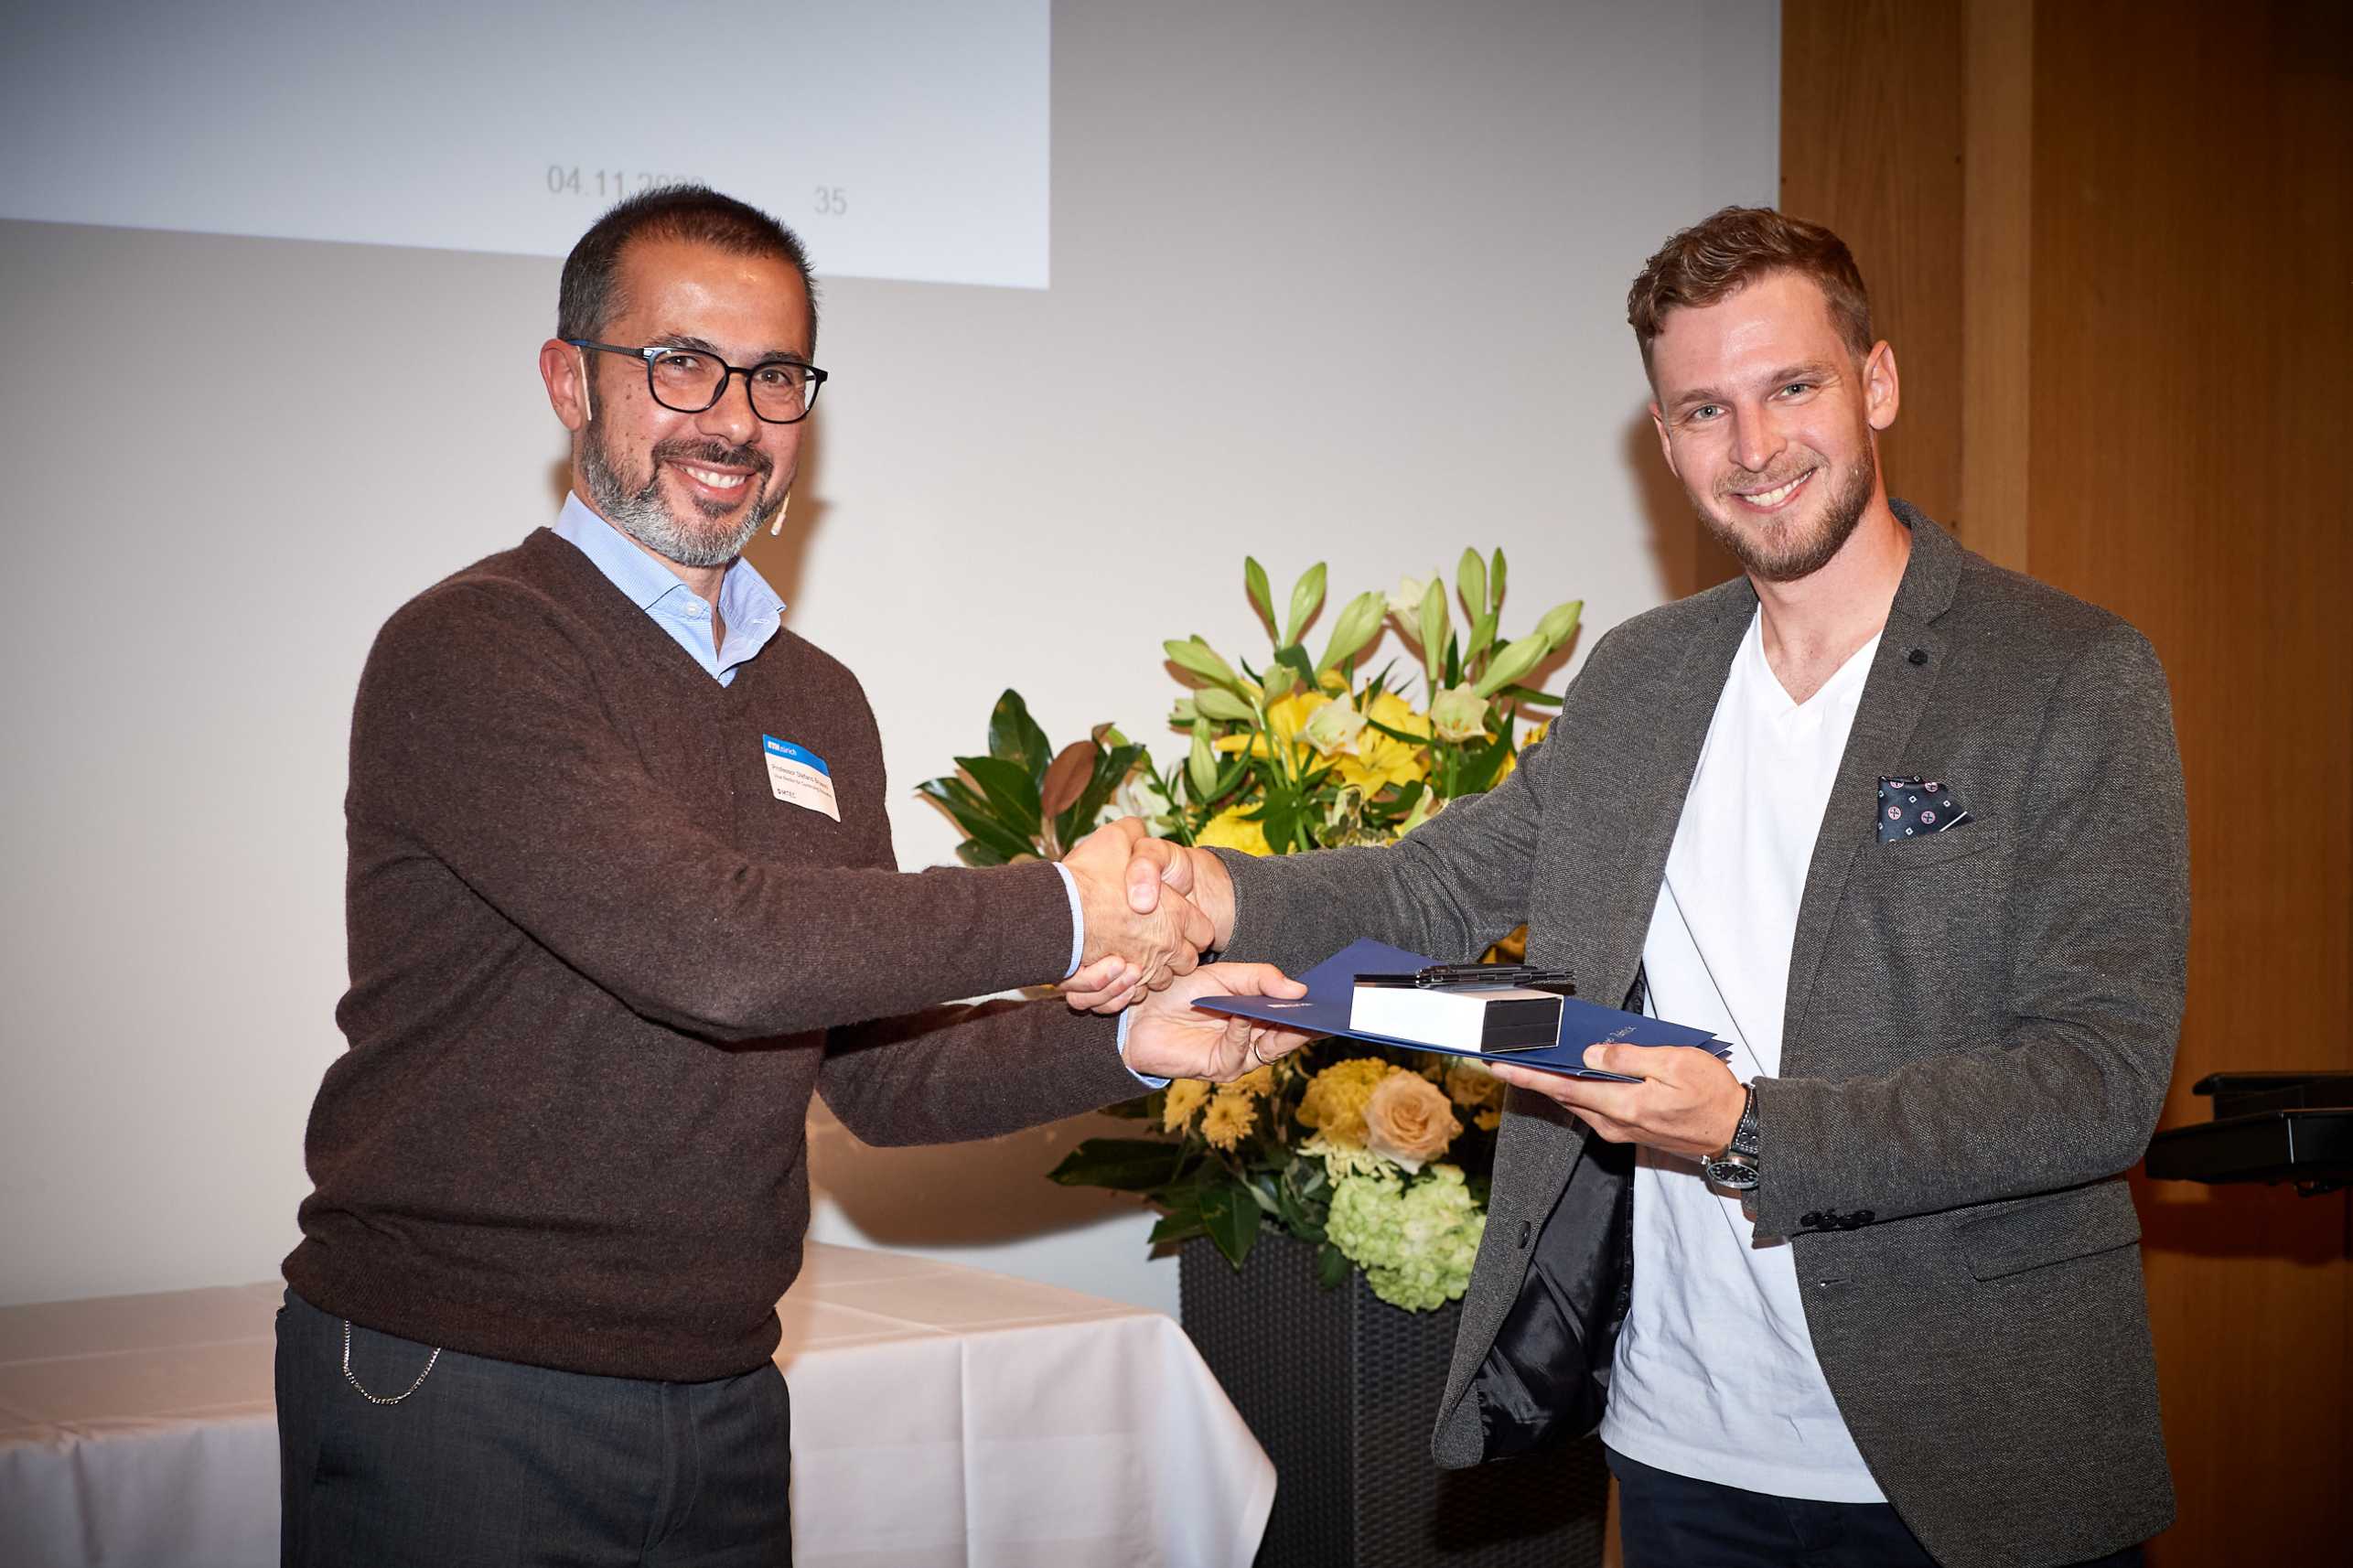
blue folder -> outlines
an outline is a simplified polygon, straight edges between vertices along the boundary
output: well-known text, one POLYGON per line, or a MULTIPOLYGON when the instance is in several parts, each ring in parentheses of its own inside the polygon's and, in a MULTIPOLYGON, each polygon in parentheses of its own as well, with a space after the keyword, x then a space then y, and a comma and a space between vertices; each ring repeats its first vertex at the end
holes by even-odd
POLYGON ((1240 1015, 1324 1036, 1344 1036, 1415 1050, 1512 1063, 1570 1077, 1613 1081, 1639 1081, 1639 1078, 1588 1069, 1581 1064, 1585 1048, 1598 1042, 1695 1047, 1724 1058, 1731 1050, 1709 1032, 1593 1004, 1572 996, 1563 999, 1562 1035, 1553 1046, 1505 1053, 1486 1053, 1352 1030, 1349 1026, 1356 974, 1414 972, 1437 961, 1365 938, 1297 977, 1308 987, 1305 997, 1294 1001, 1257 996, 1213 996, 1198 999, 1194 1006, 1206 1011, 1240 1015))

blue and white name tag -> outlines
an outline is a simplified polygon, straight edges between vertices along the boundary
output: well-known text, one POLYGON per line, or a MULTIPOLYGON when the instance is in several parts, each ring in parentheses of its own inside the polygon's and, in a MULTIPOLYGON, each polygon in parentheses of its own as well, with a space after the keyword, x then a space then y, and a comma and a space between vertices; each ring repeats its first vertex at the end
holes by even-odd
POLYGON ((841 821, 831 773, 822 758, 804 748, 763 734, 762 739, 765 761, 773 793, 778 800, 821 812, 837 822, 841 821))

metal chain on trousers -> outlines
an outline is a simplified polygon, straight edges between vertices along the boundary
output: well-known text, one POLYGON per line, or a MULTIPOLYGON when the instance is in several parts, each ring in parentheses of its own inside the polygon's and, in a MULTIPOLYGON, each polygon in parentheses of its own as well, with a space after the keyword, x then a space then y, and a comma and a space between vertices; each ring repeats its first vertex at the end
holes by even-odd
POLYGON ((385 1406, 398 1404, 415 1392, 436 1364, 441 1351, 440 1348, 434 1348, 426 1365, 408 1390, 399 1396, 381 1396, 371 1393, 360 1384, 351 1368, 352 1324, 347 1318, 343 1322, 343 1375, 356 1391, 371 1403, 385 1406))

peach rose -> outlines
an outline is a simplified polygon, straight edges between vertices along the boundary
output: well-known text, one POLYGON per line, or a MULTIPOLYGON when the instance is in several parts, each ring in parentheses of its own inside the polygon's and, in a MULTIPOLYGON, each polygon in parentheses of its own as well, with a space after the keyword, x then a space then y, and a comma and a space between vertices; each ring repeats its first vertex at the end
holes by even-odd
POLYGON ((1462 1129, 1445 1092, 1418 1074, 1397 1071, 1374 1089, 1364 1108, 1368 1148, 1413 1172, 1442 1154, 1462 1129))

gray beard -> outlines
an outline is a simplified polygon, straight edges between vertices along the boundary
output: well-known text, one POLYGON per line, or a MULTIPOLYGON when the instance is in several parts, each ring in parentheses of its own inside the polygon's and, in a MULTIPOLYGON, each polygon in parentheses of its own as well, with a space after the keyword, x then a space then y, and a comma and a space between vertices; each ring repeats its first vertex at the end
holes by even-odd
POLYGON ((1840 489, 1832 495, 1821 528, 1810 537, 1782 540, 1760 539, 1720 520, 1693 498, 1694 513, 1714 539, 1738 560, 1747 574, 1767 582, 1790 582, 1809 576, 1830 563, 1855 532, 1868 506, 1877 480, 1876 450, 1865 445, 1864 460, 1848 472, 1840 489))
MULTIPOLYGON (((675 516, 659 494, 659 460, 653 462, 646 487, 633 493, 628 490, 606 451, 599 422, 592 418, 583 435, 580 467, 595 509, 607 521, 653 552, 679 565, 696 568, 724 566, 736 559, 760 526, 773 519, 784 498, 756 501, 735 527, 721 533, 710 522, 688 523, 675 516)), ((765 467, 748 482, 763 486, 768 476, 765 467)))

